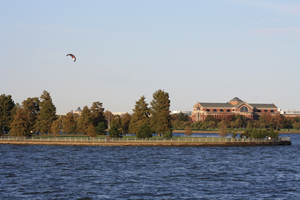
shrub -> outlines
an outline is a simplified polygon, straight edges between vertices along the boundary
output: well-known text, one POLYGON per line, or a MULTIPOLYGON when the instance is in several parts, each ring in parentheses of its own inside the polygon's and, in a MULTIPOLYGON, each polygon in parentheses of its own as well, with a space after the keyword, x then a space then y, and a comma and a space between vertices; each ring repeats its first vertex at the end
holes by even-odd
POLYGON ((163 138, 172 138, 173 137, 171 128, 170 130, 167 131, 163 136, 163 138))
POLYGON ((140 126, 137 132, 136 137, 139 138, 151 138, 152 136, 152 132, 153 132, 149 126, 145 124, 145 125, 140 126))

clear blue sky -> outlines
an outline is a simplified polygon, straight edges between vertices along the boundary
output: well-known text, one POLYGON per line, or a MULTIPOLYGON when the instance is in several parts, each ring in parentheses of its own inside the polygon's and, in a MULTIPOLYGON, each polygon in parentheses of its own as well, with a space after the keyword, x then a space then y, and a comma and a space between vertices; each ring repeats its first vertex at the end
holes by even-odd
POLYGON ((195 102, 227 102, 235 96, 249 103, 273 103, 283 109, 300 109, 300 0, 193 0, 183 1, 171 0, 133 1, 129 0, 109 1, 96 0, 84 1, 54 1, 16 1, 2 0, 0 4, 0 94, 12 95, 15 102, 20 103, 29 97, 39 97, 45 89, 50 93, 59 115, 86 105, 90 107, 94 101, 103 102, 104 109, 114 112, 131 112, 137 100, 144 94, 148 103, 152 100, 152 94, 160 88, 170 94, 171 110, 191 110, 195 102), (74 63, 70 57, 65 56, 70 53, 75 54, 78 60, 74 63))

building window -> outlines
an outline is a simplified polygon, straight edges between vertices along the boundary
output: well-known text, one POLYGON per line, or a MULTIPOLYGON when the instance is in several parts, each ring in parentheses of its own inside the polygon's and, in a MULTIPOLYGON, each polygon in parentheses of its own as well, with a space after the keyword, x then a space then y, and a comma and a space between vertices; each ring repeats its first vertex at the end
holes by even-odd
POLYGON ((248 108, 245 106, 244 106, 241 108, 241 112, 248 112, 248 108))
POLYGON ((223 112, 223 109, 221 109, 220 112, 223 112))
POLYGON ((271 110, 271 113, 274 113, 274 110, 271 110))
POLYGON ((216 108, 215 110, 214 108, 213 112, 217 112, 216 108))
POLYGON ((208 109, 205 111, 210 112, 210 110, 208 109))
POLYGON ((228 110, 227 108, 227 112, 230 112, 229 108, 228 110))
POLYGON ((197 110, 200 111, 201 110, 200 107, 197 107, 197 110))
POLYGON ((264 112, 267 112, 267 110, 264 110, 264 112))

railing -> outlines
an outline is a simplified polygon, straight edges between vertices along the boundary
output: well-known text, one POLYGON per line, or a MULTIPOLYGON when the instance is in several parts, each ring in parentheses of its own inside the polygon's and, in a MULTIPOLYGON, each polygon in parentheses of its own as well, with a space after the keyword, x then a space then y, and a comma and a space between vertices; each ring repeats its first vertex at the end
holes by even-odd
POLYGON ((168 139, 164 138, 151 138, 147 139, 133 138, 103 138, 75 137, 4 137, 0 137, 0 141, 16 141, 39 142, 50 142, 83 143, 105 143, 109 142, 114 143, 118 142, 123 143, 149 143, 154 142, 159 143, 163 142, 174 143, 213 143, 236 142, 269 142, 286 141, 290 141, 290 137, 280 137, 277 139, 261 139, 247 138, 243 139, 239 138, 230 138, 212 137, 190 138, 172 138, 168 139))

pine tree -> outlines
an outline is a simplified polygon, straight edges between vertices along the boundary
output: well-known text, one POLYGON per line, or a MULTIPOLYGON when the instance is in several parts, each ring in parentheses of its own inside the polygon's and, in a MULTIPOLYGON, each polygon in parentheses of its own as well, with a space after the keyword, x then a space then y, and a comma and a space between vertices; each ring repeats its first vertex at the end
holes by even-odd
POLYGON ((29 118, 25 109, 23 108, 19 108, 14 116, 13 122, 12 122, 11 126, 10 135, 15 136, 30 136, 30 125, 29 118))
POLYGON ((148 105, 145 101, 145 97, 143 95, 138 102, 137 100, 136 102, 135 109, 133 109, 133 113, 129 124, 129 132, 133 134, 137 134, 137 132, 139 129, 139 127, 146 124, 149 125, 150 121, 149 122, 150 108, 149 110, 148 105))
POLYGON ((77 128, 77 132, 82 134, 87 135, 88 131, 87 130, 89 125, 93 125, 93 122, 91 117, 91 113, 88 107, 86 106, 85 106, 82 111, 80 116, 78 120, 77 128))
POLYGON ((28 98, 22 102, 22 106, 25 110, 28 116, 30 125, 29 130, 30 128, 30 132, 35 132, 35 130, 34 130, 36 126, 37 119, 38 113, 39 115, 40 105, 39 107, 40 102, 38 97, 33 97, 35 98, 28 98))
POLYGON ((161 135, 162 135, 171 129, 172 125, 171 123, 170 108, 170 104, 169 95, 168 93, 161 90, 157 90, 153 95, 153 99, 151 103, 151 121, 150 125, 152 130, 154 130, 156 134, 161 135))
POLYGON ((36 129, 40 131, 38 132, 45 134, 51 132, 51 130, 52 122, 57 119, 56 114, 56 108, 52 101, 52 99, 49 92, 48 92, 44 90, 43 93, 40 98, 40 111, 37 117, 36 129))
POLYGON ((97 137, 96 130, 94 126, 95 125, 90 124, 87 129, 87 133, 89 137, 97 137))
POLYGON ((3 94, 0 96, 0 135, 4 134, 9 132, 13 118, 15 109, 14 109, 16 105, 15 104, 13 100, 11 95, 7 95, 3 94))
POLYGON ((98 126, 99 123, 107 121, 105 119, 104 112, 104 108, 102 106, 102 102, 101 104, 98 100, 97 102, 93 102, 92 107, 90 109, 91 115, 91 119, 93 123, 93 124, 95 127, 98 126))
POLYGON ((67 113, 65 117, 63 119, 63 132, 69 134, 75 133, 76 131, 76 127, 77 123, 76 122, 76 118, 74 114, 72 113, 74 112, 70 112, 68 113, 67 113))

